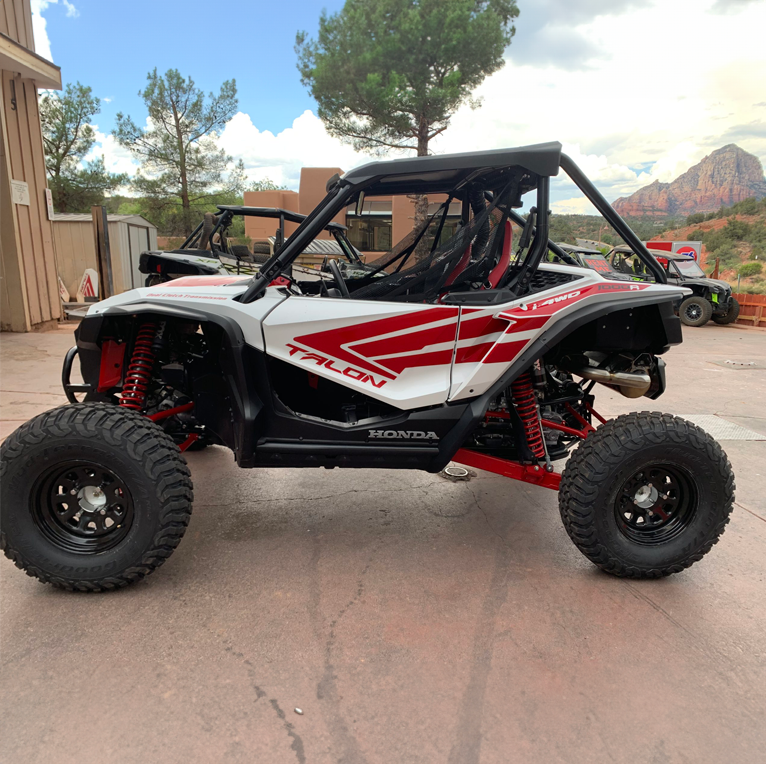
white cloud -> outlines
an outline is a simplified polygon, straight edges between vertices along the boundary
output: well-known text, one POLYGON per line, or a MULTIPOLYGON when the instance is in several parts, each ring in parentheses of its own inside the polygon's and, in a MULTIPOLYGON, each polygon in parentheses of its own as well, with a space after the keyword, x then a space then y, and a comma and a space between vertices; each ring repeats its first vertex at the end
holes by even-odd
POLYGON ((111 103, 113 99, 110 97, 105 97, 101 99, 103 100, 102 101, 106 103, 111 103))
MULTIPOLYGON (((47 23, 42 14, 48 10, 49 6, 58 4, 58 0, 31 0, 31 4, 33 33, 35 44, 35 52, 39 55, 53 62, 50 43, 47 31, 47 23)), ((70 18, 77 18, 80 14, 79 10, 68 0, 62 0, 64 6, 66 10, 66 16, 70 18)))
POLYGON ((96 142, 90 152, 84 159, 88 161, 103 155, 106 168, 109 172, 118 173, 126 173, 133 176, 138 168, 138 164, 129 150, 119 145, 114 136, 105 134, 99 130, 97 124, 93 126, 95 132, 96 142))
POLYGON ((42 14, 48 7, 51 2, 55 2, 58 0, 31 0, 33 35, 35 43, 35 49, 37 54, 53 62, 49 40, 46 27, 47 23, 42 14))
POLYGON ((240 112, 229 121, 217 141, 235 160, 242 158, 250 179, 262 179, 267 177, 276 182, 295 189, 298 185, 301 166, 341 167, 344 171, 370 160, 368 156, 355 151, 329 135, 321 121, 308 109, 293 121, 292 126, 276 134, 258 129, 247 114, 240 112))

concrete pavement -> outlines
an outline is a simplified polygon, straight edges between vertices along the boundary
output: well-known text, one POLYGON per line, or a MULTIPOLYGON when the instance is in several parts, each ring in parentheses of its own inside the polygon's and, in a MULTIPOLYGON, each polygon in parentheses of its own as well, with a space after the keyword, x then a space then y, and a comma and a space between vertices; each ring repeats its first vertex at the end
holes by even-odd
MULTIPOLYGON (((725 441, 737 478, 737 506, 723 539, 700 564, 662 581, 622 581, 597 571, 572 545, 559 521, 556 493, 480 473, 467 484, 415 472, 236 469, 230 453, 219 447, 188 455, 195 485, 194 513, 187 535, 167 564, 145 581, 114 594, 88 595, 61 592, 26 577, 5 559, 0 565, 0 647, 0 749, 8 762, 289 762, 443 762, 451 764, 502 762, 762 762, 766 736, 766 441, 725 441)), ((597 402, 605 415, 647 407, 682 414, 715 414, 766 435, 766 369, 726 369, 715 361, 754 360, 766 367, 766 334, 733 327, 686 329, 686 343, 667 354, 669 390, 659 401, 630 401, 603 390, 597 402)), ((41 335, 2 335, 0 417, 5 435, 23 419, 64 401, 58 390, 61 358, 71 343, 71 329, 41 335)))

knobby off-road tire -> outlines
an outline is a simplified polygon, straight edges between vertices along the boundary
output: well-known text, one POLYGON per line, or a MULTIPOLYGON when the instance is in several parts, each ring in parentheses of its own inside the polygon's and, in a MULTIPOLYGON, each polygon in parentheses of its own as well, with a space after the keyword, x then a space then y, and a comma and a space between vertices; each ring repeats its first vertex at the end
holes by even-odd
POLYGON ((720 315, 713 315, 712 320, 719 325, 727 325, 735 322, 740 313, 740 305, 736 298, 731 297, 730 300, 730 305, 726 314, 720 315))
POLYGON ((682 322, 685 326, 700 327, 708 323, 712 315, 713 308, 711 303, 707 299, 693 295, 682 302, 679 311, 679 315, 682 322))
POLYGON ((271 255, 271 245, 267 242, 254 242, 252 246, 254 255, 266 255, 268 260, 271 255))
POLYGON ((600 427, 578 446, 568 462, 562 476, 559 498, 561 516, 569 536, 584 555, 604 571, 621 577, 656 578, 681 571, 701 559, 718 540, 728 522, 734 499, 734 476, 726 455, 716 441, 699 427, 680 418, 665 414, 643 412, 619 416, 600 427))
POLYGON ((101 591, 122 587, 144 578, 165 562, 181 540, 190 519, 193 495, 189 469, 177 446, 160 427, 134 412, 109 404, 77 404, 58 408, 37 416, 16 430, 0 447, 0 547, 17 566, 40 580, 68 590, 101 591))

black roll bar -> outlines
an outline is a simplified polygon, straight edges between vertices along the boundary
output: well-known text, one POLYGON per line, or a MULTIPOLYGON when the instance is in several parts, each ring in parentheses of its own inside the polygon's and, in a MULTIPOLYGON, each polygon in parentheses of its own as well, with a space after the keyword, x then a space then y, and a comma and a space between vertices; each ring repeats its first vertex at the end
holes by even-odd
POLYGON ((562 153, 560 159, 560 166, 595 207, 639 257, 654 275, 658 283, 667 284, 667 278, 665 271, 623 219, 619 215, 574 162, 570 157, 562 153))
POLYGON ((281 273, 291 263, 295 256, 304 250, 315 238, 317 229, 322 230, 326 228, 335 214, 335 206, 342 206, 353 194, 355 190, 351 185, 339 184, 332 189, 318 206, 301 222, 296 230, 287 240, 282 248, 277 252, 264 264, 253 278, 247 289, 239 299, 244 303, 249 303, 253 301, 265 290, 269 283, 281 273))

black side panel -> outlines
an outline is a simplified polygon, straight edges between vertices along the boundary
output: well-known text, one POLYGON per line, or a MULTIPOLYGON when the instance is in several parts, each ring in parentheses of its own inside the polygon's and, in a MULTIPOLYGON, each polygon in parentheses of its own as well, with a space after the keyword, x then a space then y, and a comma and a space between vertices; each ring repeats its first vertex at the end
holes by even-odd
MULTIPOLYGON (((159 274, 164 275, 168 274, 183 275, 214 275, 218 273, 218 268, 213 266, 208 266, 204 264, 192 264, 165 257, 160 254, 146 252, 141 254, 139 261, 139 272, 147 274, 159 274)), ((213 257, 210 252, 205 252, 204 256, 213 257)), ((192 254, 199 255, 199 252, 193 250, 192 254)))
POLYGON ((430 469, 434 461, 439 455, 439 444, 442 439, 448 438, 467 408, 467 404, 462 403, 409 412, 402 412, 394 416, 374 417, 351 424, 327 421, 274 408, 270 411, 265 433, 259 438, 255 454, 256 464, 260 466, 304 466, 430 469))

